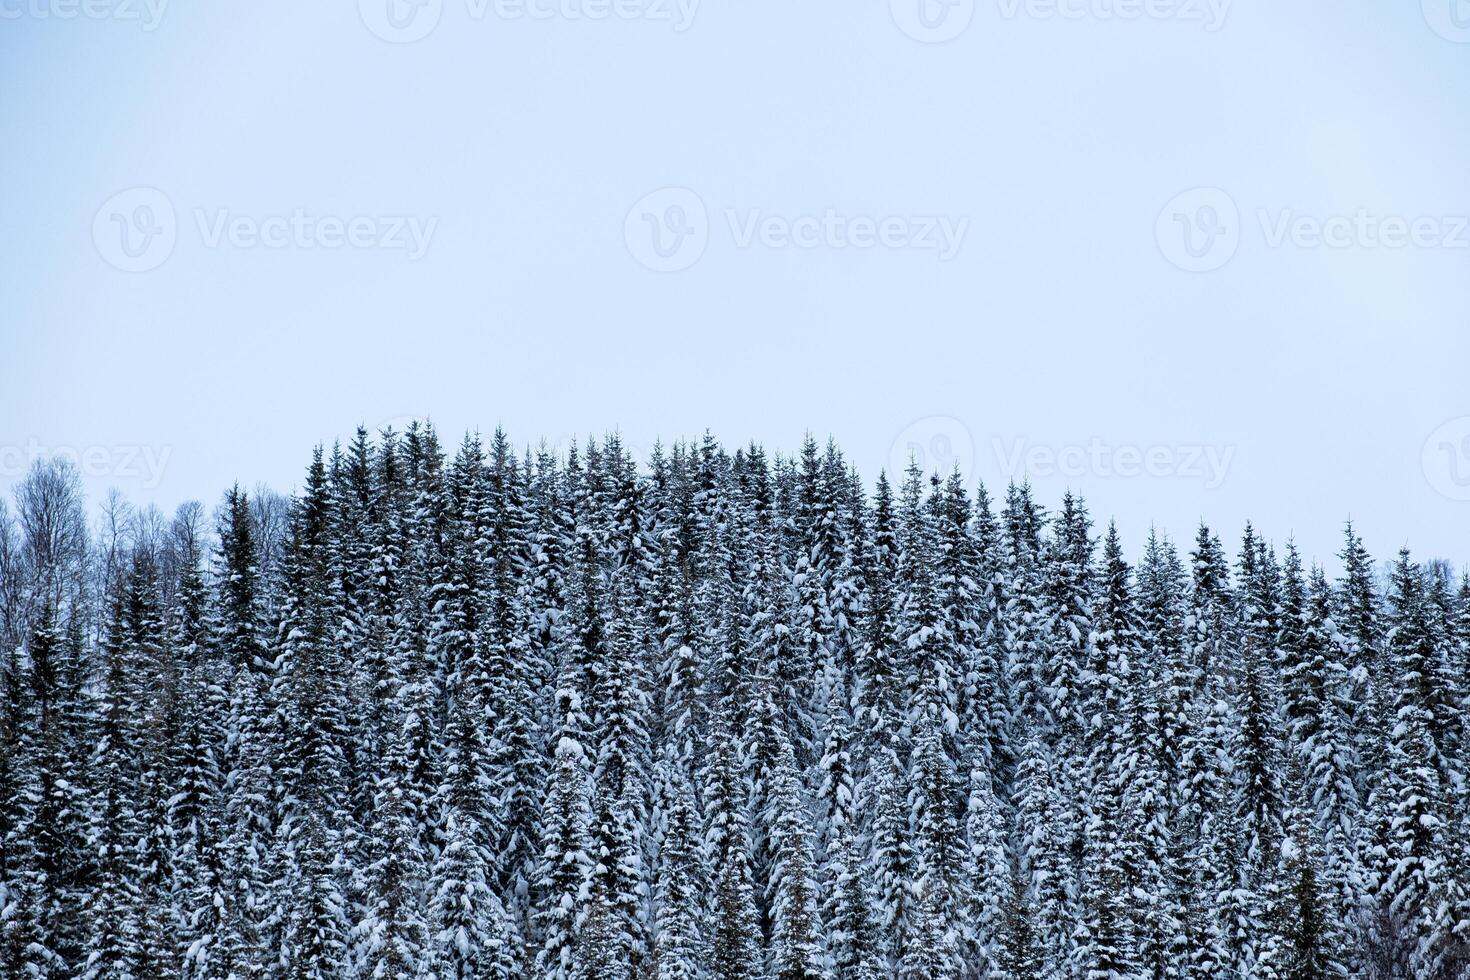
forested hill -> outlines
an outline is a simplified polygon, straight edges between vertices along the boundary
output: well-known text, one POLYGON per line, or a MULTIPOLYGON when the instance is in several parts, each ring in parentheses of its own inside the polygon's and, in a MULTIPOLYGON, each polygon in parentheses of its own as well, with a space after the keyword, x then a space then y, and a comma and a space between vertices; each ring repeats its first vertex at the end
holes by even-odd
POLYGON ((1351 526, 1333 579, 1247 527, 1237 545, 1203 526, 1188 543, 1095 526, 1080 498, 1038 503, 1025 485, 974 494, 953 474, 897 473, 871 493, 835 447, 808 443, 790 459, 706 440, 660 451, 639 471, 615 438, 560 454, 518 450, 501 434, 445 452, 428 426, 317 453, 288 509, 234 488, 212 515, 187 505, 174 520, 114 506, 104 529, 88 528, 75 476, 63 463, 38 463, 0 519, 0 975, 9 978, 532 978, 536 980, 792 980, 1456 978, 1470 964, 1469 585, 1402 552, 1383 583, 1351 526))

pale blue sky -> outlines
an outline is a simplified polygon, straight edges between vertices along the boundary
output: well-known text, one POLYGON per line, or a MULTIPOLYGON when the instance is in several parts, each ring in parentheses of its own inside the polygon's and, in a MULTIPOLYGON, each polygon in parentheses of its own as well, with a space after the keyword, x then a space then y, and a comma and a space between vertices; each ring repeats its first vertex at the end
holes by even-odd
POLYGON ((916 443, 951 447, 970 472, 994 484, 1024 466, 1049 504, 1069 485, 1085 494, 1097 516, 1117 515, 1135 556, 1150 521, 1185 539, 1202 513, 1233 542, 1247 516, 1278 541, 1293 531, 1306 554, 1329 558, 1351 513, 1380 557, 1404 544, 1463 563, 1470 554, 1470 359, 1470 156, 1470 7, 1412 3, 1149 0, 1122 1, 979 0, 917 10, 918 0, 765 4, 647 0, 460 0, 171 4, 157 16, 138 0, 89 0, 99 17, 68 17, 78 0, 0 0, 0 482, 37 446, 88 452, 91 496, 113 484, 137 501, 214 500, 232 480, 294 487, 315 442, 423 414, 449 433, 502 423, 518 441, 619 428, 633 445, 702 432, 794 450, 804 431, 834 435, 868 477, 916 443), (1382 245, 1389 238, 1417 219, 1420 244, 1382 245))

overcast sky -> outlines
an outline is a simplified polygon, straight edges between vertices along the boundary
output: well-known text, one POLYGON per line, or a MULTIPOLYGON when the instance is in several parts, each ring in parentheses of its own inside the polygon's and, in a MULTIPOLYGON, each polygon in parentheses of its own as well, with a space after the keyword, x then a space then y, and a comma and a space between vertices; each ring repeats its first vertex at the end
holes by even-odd
POLYGON ((1136 557, 1150 522, 1186 541, 1202 515, 1234 545, 1245 519, 1331 563, 1349 514, 1381 558, 1406 542, 1422 554, 1470 562, 1470 10, 1464 0, 1384 4, 1358 0, 832 0, 777 4, 703 0, 398 0, 180 4, 124 0, 0 0, 0 479, 9 484, 36 451, 77 453, 94 500, 111 484, 138 502, 214 501, 231 481, 294 488, 315 443, 427 415, 455 442, 464 428, 505 426, 520 443, 618 429, 634 447, 704 431, 792 451, 806 431, 836 438, 867 477, 909 455, 997 484, 1028 473, 1049 505, 1070 485, 1102 519, 1115 514, 1136 557))

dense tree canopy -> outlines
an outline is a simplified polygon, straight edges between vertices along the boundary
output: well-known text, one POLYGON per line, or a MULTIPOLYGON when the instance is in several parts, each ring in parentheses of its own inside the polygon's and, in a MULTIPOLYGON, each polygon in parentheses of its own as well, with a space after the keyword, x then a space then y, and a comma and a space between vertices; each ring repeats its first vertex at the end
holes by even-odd
POLYGON ((74 474, 61 462, 38 463, 0 520, 0 976, 23 978, 525 978, 537 980, 1064 980, 1462 978, 1470 971, 1470 582, 1404 551, 1379 572, 1352 525, 1334 577, 1248 526, 1237 550, 1202 525, 1185 552, 1155 533, 1131 565, 1116 527, 1099 531, 1076 495, 1048 514, 1024 484, 993 496, 949 473, 880 474, 872 494, 835 446, 809 441, 791 458, 705 439, 658 450, 640 471, 615 436, 556 453, 470 436, 448 454, 430 426, 415 425, 316 453, 293 500, 230 488, 212 517, 187 504, 172 521, 111 499, 100 527, 89 529, 74 474))

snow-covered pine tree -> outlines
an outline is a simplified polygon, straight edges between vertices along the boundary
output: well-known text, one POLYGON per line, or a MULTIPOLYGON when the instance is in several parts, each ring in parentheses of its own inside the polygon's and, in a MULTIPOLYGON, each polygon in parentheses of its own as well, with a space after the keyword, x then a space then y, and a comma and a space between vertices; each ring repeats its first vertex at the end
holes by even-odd
POLYGON ((266 722, 269 711, 264 679, 252 668, 243 667, 235 671, 227 720, 226 756, 230 761, 221 823, 222 883, 221 919, 219 937, 206 948, 192 948, 187 959, 191 976, 210 977, 255 976, 266 968, 267 906, 272 890, 270 852, 273 829, 273 772, 276 756, 266 722))
POLYGON ((212 642, 209 624, 210 596, 202 568, 203 548, 198 525, 203 510, 195 503, 181 507, 172 525, 179 569, 173 609, 170 618, 170 642, 179 671, 179 692, 174 700, 168 763, 171 773, 169 821, 175 832, 174 903, 182 952, 199 976, 206 975, 210 954, 222 930, 223 884, 224 733, 227 724, 229 675, 212 642))
POLYGON ((87 919, 92 930, 83 974, 89 978, 131 977, 138 950, 138 929, 142 920, 138 845, 141 834, 138 787, 142 768, 142 716, 137 679, 146 675, 147 646, 157 643, 157 610, 153 608, 151 557, 140 551, 131 568, 113 581, 102 678, 95 709, 97 744, 90 768, 93 774, 92 842, 96 852, 98 882, 88 898, 87 919))
POLYGON ((1356 779, 1359 798, 1368 800, 1379 775, 1385 771, 1385 738, 1393 696, 1393 683, 1385 676, 1382 645, 1384 626, 1371 557, 1350 520, 1345 527, 1343 549, 1338 555, 1343 567, 1334 598, 1334 618, 1346 641, 1345 650, 1349 704, 1353 707, 1350 730, 1357 736, 1357 752, 1362 763, 1356 779))
POLYGON ((1135 613, 1128 569, 1115 525, 1110 525, 1104 541, 1093 606, 1093 631, 1088 639, 1086 667, 1082 676, 1082 710, 1084 726, 1082 749, 1086 817, 1083 838, 1075 945, 1076 969, 1085 980, 1127 980, 1140 974, 1133 924, 1135 909, 1128 892, 1136 884, 1128 876, 1142 864, 1134 798, 1130 792, 1128 710, 1131 689, 1137 682, 1133 675, 1135 613))
POLYGON ((12 803, 14 820, 4 828, 7 904, 3 912, 4 966, 16 976, 57 977, 77 975, 82 968, 86 949, 81 905, 86 896, 84 886, 90 867, 88 852, 87 799, 73 779, 78 770, 74 763, 80 746, 74 727, 85 709, 65 680, 71 643, 61 623, 56 593, 48 590, 40 600, 20 658, 28 667, 12 708, 19 708, 14 760, 18 792, 12 803))
MULTIPOLYGON (((388 668, 390 684, 396 686, 385 714, 384 758, 376 780, 369 833, 371 864, 365 868, 368 896, 366 913, 356 929, 358 969, 365 977, 379 978, 418 975, 432 958, 425 900, 429 886, 429 857, 425 829, 430 820, 430 800, 423 784, 423 749, 417 743, 432 703, 421 664, 408 651, 396 650, 388 668)), ((436 881, 441 887, 454 888, 441 878, 436 881)), ((448 903, 440 901, 440 911, 447 911, 448 903)))
POLYGON ((880 948, 890 971, 897 971, 912 924, 911 893, 916 872, 907 803, 907 772, 888 750, 877 752, 867 777, 869 787, 863 795, 872 802, 874 812, 871 830, 871 872, 880 948))
MULTIPOLYGON (((1014 724, 1034 727, 1046 732, 1052 721, 1048 716, 1043 671, 1046 661, 1046 616, 1043 594, 1039 582, 1044 513, 1035 501, 1029 483, 1018 485, 1012 483, 1008 488, 1002 517, 1004 553, 997 605, 1000 635, 1003 639, 1008 683, 1014 724)), ((1024 738, 1016 738, 1017 746, 1024 742, 1024 738)))
POLYGON ((970 905, 967 893, 972 884, 965 875, 966 852, 964 835, 958 817, 961 795, 949 756, 944 749, 944 733, 936 719, 931 719, 916 740, 909 803, 909 824, 917 861, 913 890, 917 898, 915 919, 905 938, 901 975, 916 980, 921 977, 958 978, 963 972, 960 911, 970 905))
POLYGON ((543 803, 541 860, 533 883, 537 933, 542 937, 534 966, 539 980, 571 980, 580 975, 578 940, 582 906, 592 863, 589 838, 591 770, 586 745, 590 723, 583 708, 583 680, 579 661, 569 648, 562 658, 557 680, 556 705, 558 720, 552 743, 553 758, 543 803))
POLYGON ((709 929, 707 903, 709 884, 701 857, 702 832, 699 808, 688 774, 666 762, 660 783, 669 787, 671 798, 659 856, 656 929, 652 954, 657 980, 702 980, 709 976, 709 929))
POLYGON ((1028 897, 1029 891, 1025 876, 1017 872, 1012 877, 1010 894, 1005 911, 1004 935, 999 968, 993 975, 1008 980, 1042 980, 1050 975, 1049 966, 1045 953, 1046 937, 1037 935, 1034 919, 1035 913, 1028 897))
POLYGON ((1286 835, 1281 852, 1281 865, 1274 881, 1275 907, 1272 911, 1272 930, 1279 945, 1273 957, 1275 974, 1282 980, 1327 980, 1348 975, 1342 954, 1343 939, 1336 897, 1325 885, 1311 806, 1305 797, 1306 777, 1299 764, 1293 764, 1291 781, 1298 801, 1288 810, 1286 835))
POLYGON ((897 599, 895 593, 899 547, 896 533, 892 491, 885 473, 879 473, 874 503, 872 525, 872 546, 869 550, 866 615, 857 666, 856 721, 861 731, 873 734, 864 739, 864 744, 889 742, 896 736, 904 703, 901 686, 906 679, 898 675, 898 658, 893 647, 897 599))
POLYGON ((343 970, 351 915, 342 888, 344 833, 350 817, 346 811, 345 776, 348 712, 345 668, 334 638, 338 607, 330 572, 336 543, 331 534, 332 494, 321 449, 316 449, 302 497, 293 503, 291 540, 285 570, 286 605, 281 614, 271 697, 281 738, 273 792, 278 814, 271 863, 279 877, 269 885, 273 907, 268 926, 280 944, 277 955, 284 971, 301 979, 338 976, 343 970))
POLYGON ((1064 977, 1074 957, 1072 949, 1076 918, 1069 886, 1069 871, 1064 836, 1063 805, 1051 750, 1038 735, 1033 734, 1023 742, 1023 752, 1016 776, 1016 814, 1020 869, 1027 883, 1027 899, 1031 921, 1049 951, 1043 967, 1043 977, 1064 977))
POLYGON ((593 864, 589 886, 589 917, 597 917, 602 968, 614 971, 611 975, 633 977, 650 955, 646 908, 649 895, 645 857, 645 837, 648 815, 648 783, 652 775, 647 726, 648 711, 643 653, 636 648, 636 633, 627 608, 628 595, 620 578, 615 578, 610 589, 607 658, 592 694, 599 707, 591 831, 593 864))
POLYGON ((1358 840, 1362 808, 1355 779, 1358 762, 1350 726, 1354 708, 1348 701, 1352 688, 1346 665, 1346 641, 1333 621, 1331 589, 1319 567, 1311 572, 1305 609, 1299 666, 1287 678, 1296 684, 1302 700, 1301 718, 1296 731, 1315 836, 1322 861, 1321 883, 1339 923, 1346 923, 1355 909, 1359 893, 1358 840))
POLYGON ((262 615, 257 547, 248 497, 237 485, 227 492, 217 534, 219 541, 217 562, 213 628, 213 641, 230 674, 246 669, 262 673, 269 669, 262 641, 262 615))
POLYGON ((824 897, 824 915, 830 921, 840 896, 836 886, 837 878, 848 871, 841 854, 843 837, 852 838, 857 817, 855 797, 856 786, 851 749, 853 739, 848 717, 849 710, 845 684, 838 679, 831 687, 824 717, 826 732, 822 753, 817 764, 820 781, 815 795, 818 809, 816 817, 816 851, 824 897))
POLYGON ((990 773, 978 768, 971 771, 965 813, 965 834, 968 850, 965 872, 968 882, 969 905, 961 910, 965 956, 972 972, 984 976, 1005 976, 1003 963, 1008 942, 1009 914, 1013 885, 1012 865, 1007 848, 1007 829, 990 773))
POLYGON ((774 751, 776 762, 772 778, 770 830, 775 858, 771 873, 771 975, 774 980, 827 980, 827 971, 818 901, 815 863, 807 807, 793 749, 778 726, 774 731, 777 742, 774 751))
POLYGON ((484 835, 474 824, 475 818, 452 809, 446 820, 446 840, 434 866, 429 904, 429 927, 431 935, 427 951, 427 975, 445 980, 509 980, 523 975, 524 963, 520 937, 515 922, 486 878, 490 862, 483 839, 484 835))
POLYGON ((978 751, 988 764, 992 749, 991 739, 998 720, 994 718, 993 694, 982 690, 998 682, 995 667, 984 648, 981 621, 985 615, 979 547, 974 535, 971 505, 960 474, 955 470, 932 494, 930 503, 936 570, 933 586, 939 613, 935 640, 947 651, 937 659, 945 668, 944 682, 955 692, 945 702, 954 717, 946 719, 944 745, 952 765, 959 766, 969 754, 978 751))
POLYGON ((1388 816, 1388 837, 1378 880, 1378 942, 1389 949, 1392 962, 1404 962, 1415 976, 1434 976, 1451 937, 1441 934, 1440 921, 1433 913, 1432 899, 1444 889, 1442 855, 1446 853, 1446 790, 1441 781, 1434 709, 1440 700, 1432 670, 1435 650, 1423 571, 1404 548, 1394 566, 1389 600, 1390 623, 1386 639, 1386 663, 1391 669, 1395 690, 1387 753, 1388 770, 1378 785, 1374 806, 1388 816))
POLYGON ((500 836, 491 843, 497 876, 495 883, 512 915, 523 928, 528 924, 530 890, 540 839, 539 791, 545 780, 546 766, 541 747, 546 736, 544 710, 537 697, 552 680, 548 628, 561 613, 564 544, 557 515, 558 487, 544 483, 539 489, 551 497, 544 502, 542 515, 552 523, 538 536, 530 498, 531 460, 518 464, 505 431, 497 429, 492 439, 485 474, 487 489, 484 504, 490 568, 489 599, 480 642, 490 672, 486 705, 492 718, 491 771, 500 818, 493 827, 500 836))
POLYGON ((712 876, 712 922, 710 938, 710 975, 713 980, 760 980, 764 975, 759 918, 756 903, 749 811, 738 746, 725 712, 718 710, 712 718, 711 761, 704 776, 705 796, 705 828, 704 860, 712 876))
POLYGON ((1043 680, 1046 690, 1046 713, 1056 727, 1058 745, 1064 757, 1070 759, 1080 743, 1085 724, 1082 712, 1082 675, 1087 659, 1087 642, 1093 628, 1093 544, 1090 519, 1084 501, 1068 492, 1053 522, 1052 534, 1042 551, 1040 572, 1048 634, 1045 644, 1048 656, 1043 680))
POLYGON ((884 975, 877 945, 877 933, 871 910, 871 891, 867 871, 852 822, 843 825, 829 851, 826 867, 827 883, 826 900, 823 920, 826 926, 828 952, 833 980, 880 980, 884 975))

